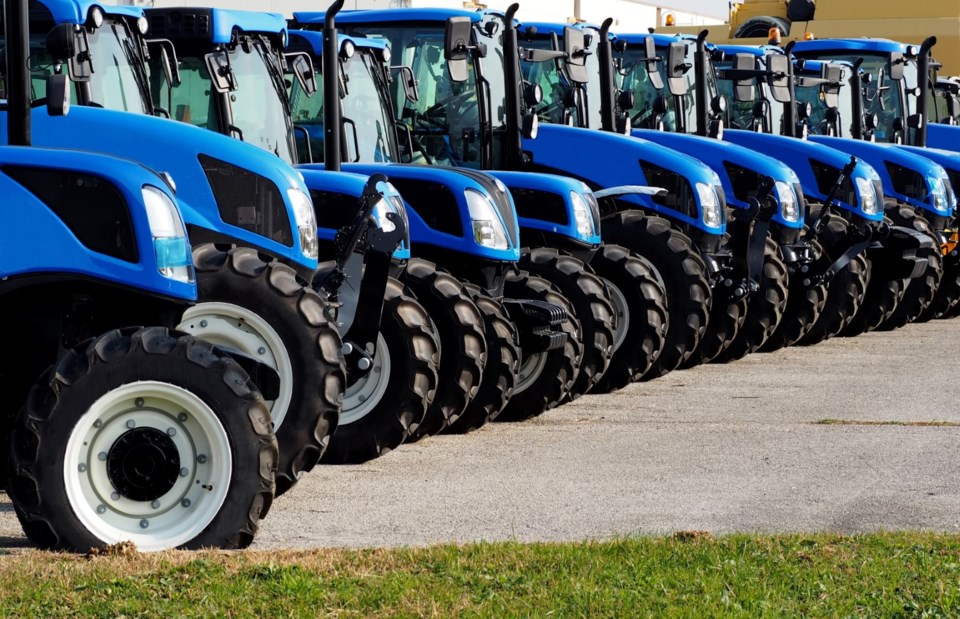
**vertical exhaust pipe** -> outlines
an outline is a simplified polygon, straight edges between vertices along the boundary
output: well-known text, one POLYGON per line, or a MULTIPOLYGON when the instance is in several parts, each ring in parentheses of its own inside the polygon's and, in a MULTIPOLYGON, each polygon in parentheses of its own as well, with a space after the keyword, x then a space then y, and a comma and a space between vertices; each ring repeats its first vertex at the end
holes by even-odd
POLYGON ((8 144, 16 146, 29 146, 31 142, 31 95, 28 66, 29 50, 29 17, 27 0, 4 0, 4 15, 6 50, 6 81, 8 108, 8 144))
POLYGON ((696 134, 702 136, 709 136, 709 116, 707 95, 706 56, 706 40, 708 36, 708 30, 702 30, 696 40, 695 67, 694 66, 696 84, 695 99, 697 107, 696 122, 696 134))
POLYGON ((340 171, 342 154, 341 147, 342 130, 341 105, 339 94, 339 61, 338 32, 335 25, 335 16, 344 6, 346 0, 336 0, 326 11, 322 40, 323 52, 322 58, 324 110, 324 159, 325 169, 329 171, 340 171))
POLYGON ((930 56, 932 48, 937 44, 937 37, 929 37, 922 43, 919 54, 918 63, 918 85, 919 89, 918 104, 918 112, 922 119, 921 124, 917 131, 917 142, 916 146, 926 147, 927 143, 927 124, 932 120, 928 118, 927 109, 927 105, 930 94, 930 56))
POLYGON ((515 21, 515 16, 520 7, 518 3, 513 3, 507 9, 503 16, 504 30, 503 38, 504 64, 504 73, 506 84, 506 103, 507 107, 506 124, 508 143, 505 154, 505 159, 508 169, 515 170, 521 169, 523 165, 521 117, 523 108, 521 87, 522 79, 520 70, 519 39, 515 21))
POLYGON ((598 55, 600 67, 601 97, 600 103, 601 125, 602 130, 610 132, 616 132, 616 84, 613 72, 613 52, 610 40, 610 30, 614 22, 614 18, 608 18, 603 21, 600 30, 600 40, 598 44, 598 55))

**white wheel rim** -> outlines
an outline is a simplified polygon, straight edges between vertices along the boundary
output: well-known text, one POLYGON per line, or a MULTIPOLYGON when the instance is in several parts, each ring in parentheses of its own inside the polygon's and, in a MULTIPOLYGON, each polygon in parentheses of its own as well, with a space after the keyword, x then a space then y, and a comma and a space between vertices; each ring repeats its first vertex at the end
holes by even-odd
POLYGON ((615 335, 614 347, 614 351, 618 351, 626 339, 630 324, 630 313, 626 298, 621 289, 608 280, 604 280, 607 287, 618 318, 615 335))
POLYGON ((266 401, 275 429, 280 428, 287 414, 293 395, 293 366, 286 347, 276 330, 262 317, 246 308, 229 303, 210 302, 194 305, 185 312, 178 329, 214 344, 238 350, 276 371, 279 376, 279 393, 277 399, 266 401))
POLYGON ((355 382, 349 385, 345 391, 342 411, 340 416, 339 425, 346 425, 357 422, 367 416, 381 401, 387 390, 392 369, 389 350, 382 334, 378 334, 376 354, 373 359, 373 366, 368 373, 355 382))
POLYGON ((172 384, 153 381, 141 381, 124 385, 101 396, 83 415, 72 430, 66 448, 63 473, 67 498, 75 515, 89 532, 106 544, 130 540, 142 551, 156 551, 173 548, 188 542, 201 533, 218 514, 227 496, 232 476, 232 450, 226 431, 210 407, 195 394, 172 384), (179 469, 169 490, 148 500, 134 499, 121 494, 109 469, 108 458, 112 448, 122 444, 121 437, 131 436, 133 432, 148 433, 159 432, 168 438, 179 459, 179 469))
POLYGON ((539 379, 546 365, 548 354, 547 352, 538 352, 530 355, 522 361, 518 377, 517 383, 514 390, 514 394, 523 392, 539 379))

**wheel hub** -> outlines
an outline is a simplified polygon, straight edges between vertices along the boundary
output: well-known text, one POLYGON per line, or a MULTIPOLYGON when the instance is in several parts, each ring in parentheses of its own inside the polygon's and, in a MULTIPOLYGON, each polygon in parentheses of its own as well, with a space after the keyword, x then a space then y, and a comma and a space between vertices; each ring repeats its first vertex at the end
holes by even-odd
POLYGON ((152 501, 163 496, 173 488, 179 478, 180 462, 178 450, 172 439, 162 432, 154 428, 136 428, 128 431, 118 438, 107 455, 107 473, 111 483, 121 496, 137 501, 152 501))

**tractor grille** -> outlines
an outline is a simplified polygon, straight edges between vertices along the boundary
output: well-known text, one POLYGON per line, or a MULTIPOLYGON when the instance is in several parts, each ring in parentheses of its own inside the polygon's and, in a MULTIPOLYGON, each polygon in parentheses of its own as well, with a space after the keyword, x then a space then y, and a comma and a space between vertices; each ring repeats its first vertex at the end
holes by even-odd
POLYGON ((528 189, 512 189, 512 193, 518 214, 521 217, 548 222, 564 226, 568 225, 569 221, 565 200, 560 195, 551 192, 528 189))
POLYGON ((292 248, 293 240, 290 222, 287 212, 287 205, 275 183, 265 177, 226 162, 200 154, 198 158, 209 182, 220 212, 223 222, 239 227, 292 248))

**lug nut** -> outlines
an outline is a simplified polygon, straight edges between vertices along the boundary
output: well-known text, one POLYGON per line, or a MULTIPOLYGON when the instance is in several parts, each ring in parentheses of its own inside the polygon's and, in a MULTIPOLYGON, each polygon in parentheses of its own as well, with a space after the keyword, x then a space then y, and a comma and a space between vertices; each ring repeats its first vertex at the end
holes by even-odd
POLYGON ((180 471, 180 475, 181 477, 185 477, 189 475, 189 470, 186 468, 181 468, 180 471))
POLYGON ((99 428, 102 427, 103 423, 102 420, 98 419, 93 423, 93 427, 95 428, 99 428))
POLYGON ((127 421, 125 425, 128 429, 132 429, 136 427, 136 422, 132 419, 127 421))
POLYGON ((153 502, 152 500, 151 507, 154 509, 159 509, 160 507, 160 503, 158 500, 154 500, 153 502))
POLYGON ((78 469, 80 473, 86 472, 87 468, 85 464, 81 463, 80 465, 79 463, 78 469))
POLYGON ((200 323, 200 327, 202 328, 206 328, 208 325, 208 321, 206 320, 201 320, 200 323))
POLYGON ((143 407, 144 403, 144 399, 142 398, 136 398, 135 401, 135 405, 139 408, 143 407))
POLYGON ((101 504, 97 506, 96 510, 98 514, 103 514, 107 511, 106 506, 101 504))
POLYGON ((176 435, 177 432, 176 429, 171 427, 172 428, 168 428, 166 432, 168 436, 172 437, 176 435))
POLYGON ((361 358, 358 362, 358 366, 360 370, 364 371, 369 370, 373 363, 367 358, 361 358))
POLYGON ((149 524, 149 521, 145 519, 141 519, 139 523, 140 528, 144 529, 148 528, 149 524))
POLYGON ((186 412, 181 412, 178 416, 178 420, 181 422, 185 422, 188 418, 188 416, 186 412))
POLYGON ((201 464, 203 464, 207 462, 207 456, 204 454, 199 454, 197 457, 197 462, 201 464))
POLYGON ((342 347, 341 351, 344 356, 350 355, 353 351, 353 346, 350 342, 345 342, 342 347))
POLYGON ((257 351, 259 355, 264 355, 266 352, 266 348, 264 347, 259 347, 257 351))
POLYGON ((105 461, 107 459, 108 455, 106 452, 100 452, 98 455, 98 459, 101 461, 105 461))
POLYGON ((181 506, 185 508, 186 508, 190 507, 191 503, 190 499, 186 498, 181 501, 181 506))

